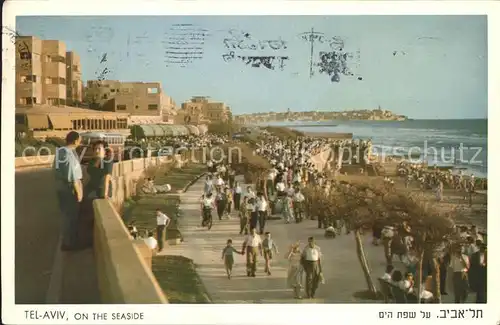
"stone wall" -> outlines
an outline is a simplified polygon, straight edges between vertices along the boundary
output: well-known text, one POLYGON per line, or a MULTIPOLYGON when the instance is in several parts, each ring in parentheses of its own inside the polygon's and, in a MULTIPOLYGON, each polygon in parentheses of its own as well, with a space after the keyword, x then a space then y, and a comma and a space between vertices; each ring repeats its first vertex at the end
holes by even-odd
POLYGON ((136 195, 136 185, 138 180, 143 176, 145 171, 149 168, 163 164, 172 163, 176 165, 176 167, 182 167, 183 161, 180 155, 176 155, 172 157, 158 157, 140 158, 131 160, 123 161, 114 165, 112 177, 113 194, 112 201, 116 208, 120 208, 125 200, 135 195, 136 195))
MULTIPOLYGON (((113 196, 111 200, 95 200, 94 205, 95 220, 94 233, 94 254, 96 261, 100 294, 102 303, 120 303, 155 304, 168 302, 151 271, 152 257, 152 251, 148 249, 142 241, 133 241, 118 211, 125 200, 136 194, 136 183, 143 175, 147 168, 161 164, 172 163, 179 167, 183 165, 181 156, 177 155, 173 157, 156 157, 142 158, 115 163, 113 167, 112 179, 113 187, 113 196)), ((16 158, 15 165, 17 171, 27 169, 49 169, 53 162, 55 156, 16 158)))
POLYGON ((167 299, 158 284, 151 270, 151 256, 140 251, 146 251, 140 243, 134 243, 120 217, 109 200, 94 200, 95 225, 94 230, 94 254, 96 261, 98 283, 101 303, 108 304, 161 304, 168 303, 167 299))

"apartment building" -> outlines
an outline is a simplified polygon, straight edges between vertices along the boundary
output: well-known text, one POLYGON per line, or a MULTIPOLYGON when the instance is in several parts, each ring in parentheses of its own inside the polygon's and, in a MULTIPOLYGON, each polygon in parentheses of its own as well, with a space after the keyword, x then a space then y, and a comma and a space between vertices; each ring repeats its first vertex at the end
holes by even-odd
POLYGON ((74 52, 70 51, 66 53, 66 91, 67 105, 74 106, 81 106, 83 99, 83 84, 82 82, 80 56, 74 52))
POLYGON ((101 81, 95 80, 91 80, 87 82, 87 88, 85 89, 86 99, 89 103, 90 107, 98 108, 104 111, 122 112, 130 114, 131 119, 130 124, 148 124, 165 122, 165 118, 168 122, 174 122, 169 120, 169 115, 175 115, 175 104, 171 98, 164 93, 160 83, 156 82, 123 82, 111 80, 105 80, 101 81))
POLYGON ((25 36, 25 37, 16 37, 16 95, 16 104, 27 105, 39 104, 43 102, 43 66, 42 56, 43 49, 42 40, 35 38, 36 37, 25 36))
POLYGON ((16 38, 16 105, 35 105, 40 104, 54 106, 58 106, 71 105, 76 102, 81 102, 81 89, 77 87, 81 82, 81 70, 79 57, 75 53, 66 51, 66 46, 63 42, 56 40, 41 40, 32 36, 22 36, 16 38), (70 93, 75 95, 68 96, 68 85, 70 93), (68 62, 72 63, 68 69, 68 62), (75 91, 73 85, 77 86, 75 91))
POLYGON ((221 102, 211 102, 207 96, 193 96, 190 101, 186 102, 181 105, 181 112, 186 116, 185 119, 190 121, 194 123, 213 122, 224 122, 229 119, 231 115, 231 111, 229 107, 225 104, 221 102))

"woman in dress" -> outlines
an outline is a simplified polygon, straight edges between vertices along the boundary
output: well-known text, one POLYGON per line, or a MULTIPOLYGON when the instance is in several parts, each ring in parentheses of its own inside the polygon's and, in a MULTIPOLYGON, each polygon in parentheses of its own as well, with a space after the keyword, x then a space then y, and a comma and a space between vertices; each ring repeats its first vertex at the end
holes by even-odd
POLYGON ((107 143, 103 141, 98 141, 92 145, 94 156, 88 164, 87 171, 89 180, 84 187, 84 195, 80 220, 81 220, 80 233, 79 237, 82 245, 86 247, 91 247, 93 243, 93 228, 94 222, 93 201, 96 199, 106 199, 112 197, 112 184, 111 179, 113 167, 113 160, 112 153, 108 149, 107 143))
POLYGON ((224 190, 224 192, 226 200, 226 206, 225 211, 227 218, 230 218, 231 210, 232 212, 233 199, 233 195, 231 189, 228 187, 227 186, 224 190))
POLYGON ((290 195, 286 195, 285 199, 284 199, 282 212, 283 216, 284 219, 287 224, 292 222, 294 217, 293 214, 293 203, 292 196, 290 195))
POLYGON ((294 292, 294 297, 297 299, 301 299, 301 294, 300 296, 302 286, 303 270, 301 263, 301 259, 300 242, 297 242, 291 246, 288 252, 285 257, 289 262, 287 279, 287 283, 288 287, 292 288, 294 292))
POLYGON ((438 202, 441 202, 443 198, 443 195, 444 185, 442 181, 439 181, 439 182, 436 188, 436 198, 438 202))

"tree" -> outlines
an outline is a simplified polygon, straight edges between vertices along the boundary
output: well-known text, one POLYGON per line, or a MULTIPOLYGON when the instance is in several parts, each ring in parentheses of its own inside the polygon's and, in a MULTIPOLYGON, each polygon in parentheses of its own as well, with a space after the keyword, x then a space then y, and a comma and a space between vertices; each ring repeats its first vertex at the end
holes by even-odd
POLYGON ((456 210, 447 211, 439 210, 436 205, 430 204, 426 198, 422 195, 414 195, 406 193, 400 193, 392 191, 386 196, 385 200, 388 216, 387 221, 394 223, 400 223, 405 222, 411 228, 410 235, 414 238, 413 247, 419 259, 417 285, 419 289, 418 295, 421 292, 425 281, 422 280, 423 263, 426 262, 432 263, 432 272, 434 280, 434 296, 440 301, 440 295, 439 280, 440 276, 439 267, 438 256, 444 245, 454 242, 453 237, 455 223, 453 219, 459 217, 460 212, 456 210))
POLYGON ((237 174, 243 174, 246 183, 251 183, 255 182, 257 188, 262 188, 266 198, 268 198, 265 184, 267 173, 271 167, 269 161, 265 158, 256 154, 253 147, 245 143, 239 143, 231 146, 231 163, 237 174))
POLYGON ((374 186, 371 187, 367 184, 359 184, 342 182, 334 185, 328 193, 324 191, 315 191, 311 189, 305 191, 305 195, 314 201, 312 214, 325 218, 334 218, 343 219, 347 227, 353 231, 356 247, 357 256, 361 266, 369 292, 376 297, 377 291, 374 281, 371 276, 371 273, 364 249, 362 239, 362 229, 371 225, 376 221, 384 217, 382 205, 383 192, 378 188, 374 186))
MULTIPOLYGON (((449 213, 443 213, 428 203, 421 197, 394 191, 389 191, 376 180, 371 182, 363 179, 358 181, 342 182, 336 184, 329 193, 307 190, 306 194, 316 201, 313 206, 315 215, 326 213, 326 217, 331 216, 343 217, 346 222, 346 226, 353 230, 356 246, 357 255, 367 284, 368 290, 372 295, 376 295, 377 291, 364 250, 362 236, 363 229, 373 227, 376 222, 385 225, 399 225, 405 222, 411 227, 411 235, 414 239, 414 246, 419 257, 419 270, 418 287, 420 291, 423 282, 421 278, 424 253, 430 254, 435 259, 437 248, 453 234, 454 223, 449 213)), ((438 273, 435 279, 439 279, 438 273)))

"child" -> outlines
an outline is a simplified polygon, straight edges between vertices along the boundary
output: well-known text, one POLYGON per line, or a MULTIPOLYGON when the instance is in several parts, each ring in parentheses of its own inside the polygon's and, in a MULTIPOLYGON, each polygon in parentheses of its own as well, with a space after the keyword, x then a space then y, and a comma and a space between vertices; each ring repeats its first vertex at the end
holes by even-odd
POLYGON ((222 254, 222 260, 224 260, 225 267, 228 278, 229 279, 231 279, 231 276, 232 268, 234 264, 234 260, 233 253, 237 253, 243 256, 243 252, 237 251, 232 245, 232 239, 228 239, 227 242, 227 246, 223 249, 222 254))
POLYGON ((273 257, 273 253, 274 251, 277 255, 278 253, 278 249, 276 245, 272 239, 271 240, 271 235, 270 231, 265 233, 265 238, 262 244, 263 248, 263 253, 265 261, 265 272, 269 275, 271 275, 270 265, 273 257))

